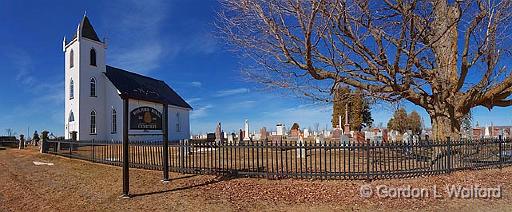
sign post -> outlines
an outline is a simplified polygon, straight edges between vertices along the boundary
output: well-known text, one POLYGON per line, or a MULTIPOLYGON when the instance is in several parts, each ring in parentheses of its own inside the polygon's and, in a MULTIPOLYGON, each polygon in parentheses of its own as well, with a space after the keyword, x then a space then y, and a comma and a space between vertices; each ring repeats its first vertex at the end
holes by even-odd
POLYGON ((123 192, 122 197, 125 198, 130 198, 129 191, 129 150, 128 129, 128 121, 129 99, 125 97, 124 99, 123 97, 123 169, 122 175, 123 179, 123 192))
POLYGON ((169 133, 168 128, 168 105, 164 103, 163 108, 163 121, 162 125, 163 131, 163 178, 162 182, 167 184, 170 180, 169 179, 169 170, 168 161, 169 157, 168 150, 168 142, 169 144, 168 137, 169 133))

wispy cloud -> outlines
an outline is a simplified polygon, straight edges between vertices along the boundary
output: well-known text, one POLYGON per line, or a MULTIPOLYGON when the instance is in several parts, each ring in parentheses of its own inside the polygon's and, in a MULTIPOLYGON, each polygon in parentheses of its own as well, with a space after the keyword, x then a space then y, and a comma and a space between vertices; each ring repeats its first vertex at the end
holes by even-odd
POLYGON ((7 54, 6 54, 12 62, 14 67, 15 67, 17 72, 16 75, 15 80, 25 86, 32 86, 37 82, 31 73, 30 75, 30 71, 33 67, 32 63, 32 59, 28 54, 27 52, 20 50, 15 50, 7 54))
POLYGON ((202 85, 202 83, 197 81, 194 81, 190 83, 191 86, 196 87, 201 87, 202 85))
POLYGON ((191 112, 190 117, 192 119, 197 119, 205 117, 208 115, 209 109, 213 108, 213 105, 204 105, 206 106, 199 107, 191 112))
POLYGON ((110 8, 103 18, 107 32, 105 32, 109 45, 111 49, 107 57, 112 64, 111 65, 122 67, 142 74, 146 74, 159 68, 165 61, 174 59, 184 53, 191 54, 210 54, 215 52, 218 46, 216 38, 207 30, 201 30, 198 24, 191 20, 189 26, 178 28, 171 30, 165 27, 174 26, 168 22, 172 15, 172 10, 177 8, 173 8, 172 1, 158 0, 146 1, 134 0, 122 1, 118 0, 116 1, 108 1, 105 6, 110 8))
POLYGON ((264 118, 271 120, 279 121, 285 123, 290 122, 302 121, 306 122, 324 119, 327 117, 330 118, 330 115, 325 114, 331 114, 332 108, 330 105, 303 104, 302 104, 295 107, 285 108, 280 110, 276 110, 271 112, 265 112, 263 115, 264 118))
POLYGON ((256 106, 257 102, 252 100, 245 100, 247 101, 242 101, 238 102, 230 103, 227 108, 229 110, 236 110, 252 108, 256 106))
POLYGON ((210 54, 215 52, 217 48, 217 41, 214 36, 210 33, 206 32, 199 32, 192 36, 191 39, 184 43, 186 45, 183 45, 181 51, 182 51, 193 54, 210 54))
POLYGON ((9 49, 9 53, 5 54, 11 63, 15 76, 13 80, 18 81, 20 92, 26 93, 26 98, 21 99, 20 103, 11 107, 2 109, 7 111, 6 115, 2 117, 3 121, 11 123, 14 122, 20 123, 20 120, 27 120, 27 123, 21 123, 34 126, 44 127, 48 130, 54 131, 60 133, 59 129, 54 129, 55 126, 61 126, 62 116, 62 109, 64 101, 64 83, 60 76, 48 76, 48 74, 41 75, 40 70, 36 69, 31 55, 27 51, 16 49, 9 49), (41 121, 41 117, 45 122, 41 121))
POLYGON ((190 104, 195 103, 193 102, 197 102, 203 99, 199 98, 189 98, 191 99, 187 99, 186 102, 190 104))
POLYGON ((132 70, 141 73, 147 73, 159 67, 160 62, 164 54, 164 42, 162 38, 162 26, 168 12, 168 8, 165 1, 156 0, 154 1, 147 1, 131 0, 129 1, 117 1, 109 2, 108 6, 113 9, 106 10, 109 12, 105 18, 109 31, 106 36, 113 36, 108 38, 111 42, 112 51, 108 56, 111 60, 114 66, 118 66, 132 70))
POLYGON ((232 96, 232 95, 248 93, 250 90, 246 88, 238 88, 236 89, 230 89, 218 91, 214 96, 217 97, 221 97, 232 96))

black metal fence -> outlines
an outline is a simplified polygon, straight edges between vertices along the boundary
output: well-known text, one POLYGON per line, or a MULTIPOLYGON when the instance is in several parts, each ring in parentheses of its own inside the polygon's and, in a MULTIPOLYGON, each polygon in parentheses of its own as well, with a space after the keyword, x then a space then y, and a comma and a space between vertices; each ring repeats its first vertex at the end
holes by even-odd
MULTIPOLYGON (((221 144, 196 141, 183 141, 171 143, 168 150, 169 156, 169 171, 183 173, 246 176, 269 178, 308 178, 331 179, 364 179, 397 178, 440 174, 458 170, 488 168, 498 168, 512 163, 512 144, 510 140, 491 139, 474 141, 468 140, 437 142, 428 141, 415 143, 375 143, 371 142, 359 143, 342 143, 338 142, 310 143, 283 142, 279 143, 265 142, 243 143, 225 143, 221 144)), ((122 142, 103 142, 49 141, 49 153, 101 163, 122 166, 122 142)), ((129 142, 129 161, 130 167, 156 170, 163 170, 163 143, 153 142, 129 142)))

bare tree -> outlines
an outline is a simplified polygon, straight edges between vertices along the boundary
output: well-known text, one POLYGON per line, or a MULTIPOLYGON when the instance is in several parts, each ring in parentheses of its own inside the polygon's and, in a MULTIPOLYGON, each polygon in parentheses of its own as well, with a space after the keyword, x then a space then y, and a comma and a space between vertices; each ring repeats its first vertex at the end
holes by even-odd
POLYGON ((240 55, 250 58, 253 63, 245 71, 250 78, 269 88, 283 88, 293 93, 320 101, 329 101, 333 90, 339 83, 364 90, 366 94, 391 102, 406 100, 424 108, 431 117, 434 137, 439 140, 448 137, 459 138, 462 117, 474 107, 483 106, 490 109, 496 106, 503 107, 512 105, 512 78, 511 71, 504 65, 505 57, 510 57, 507 46, 510 42, 509 29, 512 12, 512 0, 385 0, 379 1, 359 0, 222 0, 223 9, 219 14, 218 24, 222 34, 240 55))

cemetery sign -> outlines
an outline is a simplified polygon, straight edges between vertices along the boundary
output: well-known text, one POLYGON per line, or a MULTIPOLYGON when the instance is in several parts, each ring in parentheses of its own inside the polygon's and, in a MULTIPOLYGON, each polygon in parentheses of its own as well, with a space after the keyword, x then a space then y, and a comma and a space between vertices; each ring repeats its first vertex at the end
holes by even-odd
POLYGON ((157 110, 153 108, 149 107, 140 107, 131 111, 130 116, 130 129, 135 130, 162 130, 162 114, 157 110))

